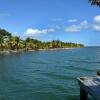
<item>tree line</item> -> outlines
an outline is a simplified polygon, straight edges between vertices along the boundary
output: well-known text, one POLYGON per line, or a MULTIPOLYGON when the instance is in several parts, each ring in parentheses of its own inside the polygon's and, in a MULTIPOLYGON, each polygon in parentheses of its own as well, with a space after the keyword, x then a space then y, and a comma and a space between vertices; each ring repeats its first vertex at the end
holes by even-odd
POLYGON ((82 44, 73 43, 69 42, 71 43, 67 42, 63 42, 59 40, 54 40, 45 42, 37 40, 37 39, 30 38, 28 37, 24 40, 17 36, 11 36, 13 35, 9 32, 8 32, 4 29, 0 29, 0 51, 7 50, 28 50, 26 51, 31 50, 47 49, 60 48, 77 48, 84 47, 84 45, 82 44))

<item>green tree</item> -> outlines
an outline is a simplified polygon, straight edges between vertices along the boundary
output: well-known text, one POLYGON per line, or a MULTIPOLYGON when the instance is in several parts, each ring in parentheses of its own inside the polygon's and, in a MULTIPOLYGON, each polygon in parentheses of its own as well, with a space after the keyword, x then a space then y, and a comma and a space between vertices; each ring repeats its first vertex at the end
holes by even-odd
POLYGON ((37 39, 30 38, 26 38, 26 40, 19 39, 21 38, 17 36, 12 36, 11 33, 10 33, 3 29, 0 29, 0 50, 9 49, 14 50, 18 50, 22 49, 31 50, 46 49, 59 48, 75 48, 84 47, 84 45, 82 44, 72 43, 64 42, 57 40, 49 41, 45 42, 37 40, 37 39))
POLYGON ((100 0, 90 0, 88 1, 92 4, 90 5, 95 5, 100 6, 100 0))
POLYGON ((10 38, 11 37, 11 33, 10 33, 5 30, 0 28, 0 49, 3 50, 4 50, 5 47, 6 49, 7 45, 8 47, 6 39, 10 38))
POLYGON ((21 41, 19 37, 15 36, 16 37, 12 37, 9 39, 9 43, 10 49, 15 50, 16 48, 16 50, 20 49, 19 44, 20 46, 20 41, 21 41))

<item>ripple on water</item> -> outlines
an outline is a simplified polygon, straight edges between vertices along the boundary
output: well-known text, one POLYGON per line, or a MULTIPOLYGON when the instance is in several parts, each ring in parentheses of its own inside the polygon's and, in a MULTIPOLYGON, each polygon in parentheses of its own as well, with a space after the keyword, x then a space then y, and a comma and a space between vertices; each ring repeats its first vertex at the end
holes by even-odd
MULTIPOLYGON (((0 100, 79 100, 79 87, 76 78, 80 76, 86 75, 95 76, 97 68, 98 69, 99 69, 100 59, 100 48, 83 48, 79 49, 61 50, 52 51, 48 51, 30 52, 17 54, 13 54, 0 56, 0 100)), ((92 100, 91 98, 88 100, 92 100)))

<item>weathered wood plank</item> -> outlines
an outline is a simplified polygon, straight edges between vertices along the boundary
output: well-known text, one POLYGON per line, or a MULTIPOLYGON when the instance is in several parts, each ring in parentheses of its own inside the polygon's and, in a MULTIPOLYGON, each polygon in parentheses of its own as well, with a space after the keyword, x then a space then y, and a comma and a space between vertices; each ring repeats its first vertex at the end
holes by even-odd
POLYGON ((92 78, 85 77, 81 78, 78 78, 78 80, 80 87, 81 88, 88 93, 94 98, 96 99, 94 100, 100 100, 100 78, 92 78))

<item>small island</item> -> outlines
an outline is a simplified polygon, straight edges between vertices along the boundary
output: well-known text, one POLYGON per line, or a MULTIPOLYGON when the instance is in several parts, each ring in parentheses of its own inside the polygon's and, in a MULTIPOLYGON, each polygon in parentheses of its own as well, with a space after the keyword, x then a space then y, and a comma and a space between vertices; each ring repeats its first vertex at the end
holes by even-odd
POLYGON ((4 29, 0 29, 0 53, 11 52, 27 51, 42 50, 50 50, 61 49, 76 48, 81 48, 85 46, 83 44, 79 44, 70 42, 63 42, 59 40, 45 41, 47 42, 36 40, 38 39, 35 39, 28 37, 25 39, 21 39, 20 37, 16 36, 12 36, 12 33, 9 32, 4 29))

